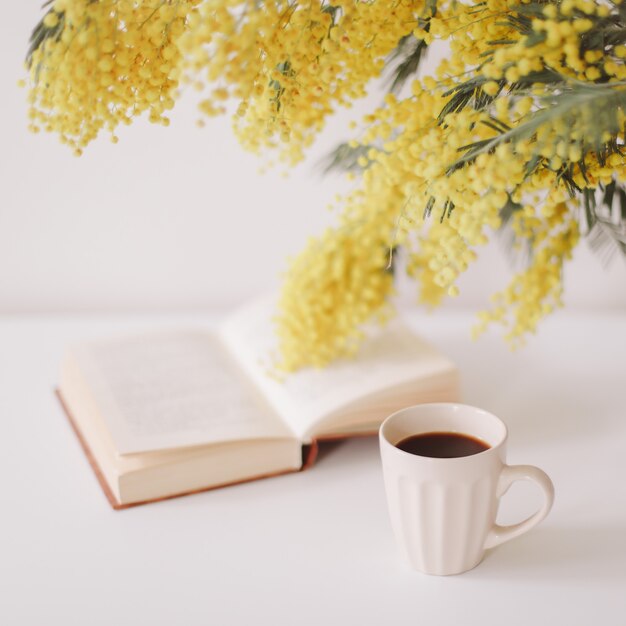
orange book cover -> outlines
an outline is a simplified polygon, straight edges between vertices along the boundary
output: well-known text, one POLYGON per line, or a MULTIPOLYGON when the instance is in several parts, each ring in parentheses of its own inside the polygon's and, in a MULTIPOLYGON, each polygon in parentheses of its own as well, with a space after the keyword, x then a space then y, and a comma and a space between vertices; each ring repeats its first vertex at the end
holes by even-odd
POLYGON ((300 471, 308 468, 315 462, 318 451, 318 441, 303 446, 303 464, 299 470, 289 470, 268 474, 256 475, 244 480, 216 485, 212 485, 205 488, 182 492, 144 501, 122 504, 116 499, 102 473, 95 458, 62 396, 58 388, 55 392, 72 428, 105 495, 113 509, 119 510, 141 505, 193 494, 229 486, 300 471))

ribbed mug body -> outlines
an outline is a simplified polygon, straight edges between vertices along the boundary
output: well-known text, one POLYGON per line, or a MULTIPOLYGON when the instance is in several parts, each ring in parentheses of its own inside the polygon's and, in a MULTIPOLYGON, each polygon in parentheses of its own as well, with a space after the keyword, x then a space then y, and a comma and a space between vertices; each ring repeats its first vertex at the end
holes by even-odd
POLYGON ((472 415, 464 405, 453 405, 435 404, 427 419, 412 418, 410 413, 384 424, 380 433, 381 457, 392 528, 398 544, 414 568, 428 574, 445 575, 460 573, 476 566, 483 558, 487 536, 495 521, 498 505, 498 480, 505 461, 506 428, 499 422, 492 424, 487 420, 472 420, 472 415), (399 449, 396 444, 406 437, 426 432, 456 432, 478 437, 490 445, 489 449, 471 456, 444 459, 418 456, 399 449))
POLYGON ((498 502, 496 495, 497 482, 502 464, 498 455, 480 459, 479 464, 456 463, 442 472, 428 462, 438 459, 422 459, 425 463, 404 463, 395 459, 386 459, 383 451, 385 483, 392 527, 397 540, 413 567, 425 573, 443 575, 459 573, 474 567, 482 560, 486 538, 495 521, 498 502))

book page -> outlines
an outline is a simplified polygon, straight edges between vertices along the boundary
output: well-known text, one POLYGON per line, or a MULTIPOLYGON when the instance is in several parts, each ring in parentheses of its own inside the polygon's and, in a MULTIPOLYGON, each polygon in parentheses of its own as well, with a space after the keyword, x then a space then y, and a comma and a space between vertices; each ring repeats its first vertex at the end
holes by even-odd
POLYGON ((251 387, 215 336, 201 331, 186 331, 149 334, 78 345, 72 352, 97 404, 99 414, 105 419, 118 453, 124 454, 245 439, 266 438, 294 438, 293 434, 251 387))
POLYGON ((243 309, 226 320, 219 331, 221 337, 257 386, 261 389, 281 416, 301 439, 308 440, 316 425, 333 413, 363 398, 408 382, 417 381, 455 370, 453 364, 435 349, 415 335, 398 319, 383 327, 373 327, 355 359, 342 359, 323 369, 307 368, 279 379, 272 370, 272 363, 276 355, 276 342, 273 331, 272 317, 275 311, 274 298, 265 298, 243 309))

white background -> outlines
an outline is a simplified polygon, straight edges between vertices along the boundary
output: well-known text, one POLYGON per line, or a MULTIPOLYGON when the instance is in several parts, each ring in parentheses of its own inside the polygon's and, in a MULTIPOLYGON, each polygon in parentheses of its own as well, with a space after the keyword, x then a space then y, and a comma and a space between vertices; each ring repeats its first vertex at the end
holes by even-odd
MULTIPOLYGON (((36 316, 0 319, 0 625, 5 626, 542 626, 624 626, 626 611, 626 501, 624 497, 626 422, 619 400, 626 349, 626 320, 622 313, 579 313, 570 311, 546 321, 536 341, 513 355, 498 337, 489 334, 476 344, 466 336, 471 315, 456 311, 428 317, 416 311, 411 323, 457 363, 462 373, 463 400, 502 416, 509 428, 508 463, 538 464, 554 481, 556 496, 553 510, 536 530, 488 552, 482 565, 461 576, 431 577, 411 571, 396 549, 387 512, 376 438, 356 438, 325 447, 317 463, 308 471, 119 511, 112 511, 51 389, 58 383, 58 364, 64 347, 77 339, 160 328, 211 327, 211 314, 36 316)), ((503 497, 498 519, 504 525, 521 520, 539 507, 540 495, 532 484, 519 482, 503 497)))
MULTIPOLYGON (((336 176, 323 178, 314 168, 319 159, 348 135, 346 122, 367 110, 363 105, 331 122, 307 161, 284 180, 281 167, 265 175, 258 174, 259 160, 241 150, 230 132, 230 119, 213 119, 204 130, 196 128, 195 94, 189 91, 174 111, 169 129, 142 121, 120 131, 120 143, 113 146, 105 135, 78 159, 52 135, 31 135, 26 129, 26 92, 15 85, 23 74, 22 63, 29 33, 41 14, 38 1, 10 3, 0 44, 0 69, 3 80, 0 125, 0 313, 162 310, 228 307, 276 284, 289 256, 301 248, 309 235, 319 233, 333 218, 324 208, 346 184, 336 176)), ((566 273, 566 302, 573 307, 626 309, 626 263, 616 258, 607 272, 583 243, 566 273)), ((506 285, 511 268, 497 243, 484 250, 479 263, 461 280, 462 296, 447 306, 483 308, 489 294, 506 285)), ((369 103, 378 103, 381 95, 374 94, 369 103)), ((405 294, 414 297, 410 284, 405 294)))

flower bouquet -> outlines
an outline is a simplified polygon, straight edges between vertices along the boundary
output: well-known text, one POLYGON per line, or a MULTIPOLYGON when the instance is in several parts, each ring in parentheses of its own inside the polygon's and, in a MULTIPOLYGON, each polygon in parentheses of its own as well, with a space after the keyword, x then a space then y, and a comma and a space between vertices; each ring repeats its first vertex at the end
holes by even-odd
POLYGON ((495 231, 507 230, 512 248, 524 253, 525 266, 493 300, 492 308, 479 314, 476 332, 493 322, 503 325, 507 339, 516 345, 562 302, 562 268, 582 236, 626 254, 625 122, 626 90, 626 6, 614 1, 572 0, 396 1, 318 0, 53 0, 33 32, 27 56, 30 129, 54 132, 78 155, 103 132, 117 143, 116 128, 144 114, 154 123, 167 125, 183 84, 191 84, 201 92, 199 111, 207 117, 231 112, 234 131, 245 149, 274 154, 289 165, 300 161, 330 115, 365 95, 370 82, 381 77, 389 88, 382 105, 351 125, 352 135, 331 154, 328 164, 355 179, 355 189, 343 198, 337 224, 313 240, 291 261, 284 281, 276 317, 282 368, 288 371, 309 365, 320 366, 358 349, 365 322, 389 318, 399 250, 405 261, 402 269, 419 284, 419 299, 432 306, 458 294, 457 282, 495 231), (447 50, 431 76, 417 73, 433 47, 447 50))

